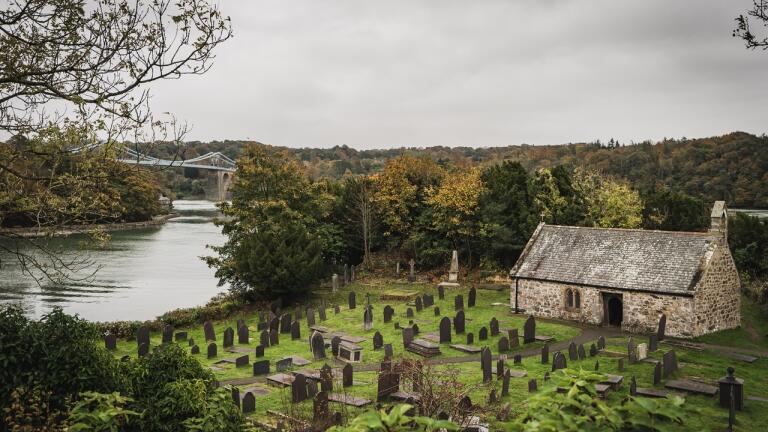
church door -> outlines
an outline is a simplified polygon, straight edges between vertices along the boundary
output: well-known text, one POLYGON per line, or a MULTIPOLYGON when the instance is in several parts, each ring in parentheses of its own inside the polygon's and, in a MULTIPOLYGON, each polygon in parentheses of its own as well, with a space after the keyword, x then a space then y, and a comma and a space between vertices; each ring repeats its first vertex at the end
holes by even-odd
POLYGON ((608 325, 621 327, 623 318, 623 306, 622 297, 620 294, 608 293, 603 293, 604 315, 603 323, 608 325))

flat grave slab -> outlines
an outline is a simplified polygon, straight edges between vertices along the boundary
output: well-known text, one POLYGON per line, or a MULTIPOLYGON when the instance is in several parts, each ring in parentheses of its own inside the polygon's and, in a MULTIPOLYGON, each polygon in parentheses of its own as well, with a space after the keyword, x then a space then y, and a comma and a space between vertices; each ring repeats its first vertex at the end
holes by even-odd
POLYGON ((352 396, 353 395, 334 393, 328 394, 328 400, 333 402, 337 402, 356 407, 362 407, 371 403, 372 401, 368 399, 352 396))
POLYGON ((220 371, 225 371, 228 369, 224 368, 218 366, 212 365, 207 367, 213 371, 222 372, 220 371))
POLYGON ((250 348, 238 346, 235 346, 224 349, 224 351, 232 353, 242 353, 247 354, 252 352, 254 348, 250 348))
POLYGON ((476 354, 481 352, 481 348, 474 346, 469 346, 461 344, 451 344, 450 347, 463 352, 472 354, 476 354))
POLYGON ((268 384, 283 388, 290 386, 293 382, 295 378, 293 375, 284 373, 276 373, 278 374, 271 375, 266 378, 268 384))
POLYGON ((440 354, 439 345, 422 339, 416 339, 409 344, 407 348, 408 351, 415 353, 424 357, 432 357, 436 356, 440 354))
POLYGON ((669 393, 662 390, 651 388, 642 388, 638 387, 636 390, 636 394, 640 396, 658 398, 665 398, 669 393))
POLYGON ((746 397, 748 400, 764 402, 768 402, 768 398, 762 397, 761 396, 749 395, 750 396, 746 396, 746 397))
POLYGON ((308 360, 300 356, 296 355, 292 355, 292 356, 285 357, 287 358, 291 357, 293 366, 300 366, 298 367, 305 366, 310 364, 312 363, 308 360))
POLYGON ((555 338, 551 336, 541 335, 536 335, 535 337, 535 341, 538 342, 551 342, 555 340, 555 338))
POLYGON ((509 289, 510 285, 506 284, 496 283, 483 283, 475 285, 479 289, 494 291, 501 291, 507 289, 509 289))
POLYGON ((216 361, 212 364, 217 365, 223 365, 232 364, 232 365, 236 364, 236 358, 227 358, 216 361))
POLYGON ((595 388, 600 397, 604 399, 608 396, 607 395, 612 388, 609 384, 605 384, 599 383, 595 385, 595 388))
POLYGON ((626 353, 625 353, 606 349, 601 351, 602 354, 606 356, 619 358, 626 357, 627 357, 626 353))
POLYGON ((251 393, 255 396, 264 396, 270 393, 269 389, 263 386, 252 386, 241 390, 240 393, 241 402, 246 393, 250 392, 251 393))
POLYGON ((318 325, 314 325, 309 327, 311 328, 309 329, 322 333, 328 333, 332 331, 327 327, 318 325))
POLYGON ((605 384, 610 385, 613 390, 619 390, 623 381, 624 377, 619 375, 607 374, 606 375, 606 379, 601 382, 601 384, 605 384))
POLYGON ((392 289, 384 292, 380 299, 383 300, 394 300, 407 301, 415 299, 419 293, 416 291, 400 289, 392 289))
POLYGON ((754 356, 737 353, 733 352, 721 351, 714 351, 714 353, 720 356, 745 362, 750 364, 756 362, 758 359, 758 357, 754 356))
POLYGON ((353 344, 359 344, 364 342, 368 340, 367 338, 363 337, 340 334, 341 335, 339 335, 342 341, 349 342, 353 344))
POLYGON ((431 342, 438 343, 440 342, 439 337, 440 336, 436 333, 433 332, 422 335, 422 338, 431 342))
POLYGON ((509 369, 508 370, 510 374, 510 377, 515 378, 527 377, 527 371, 523 370, 509 369))
POLYGON ((651 357, 647 357, 644 359, 640 361, 643 362, 655 365, 655 364, 660 362, 659 360, 651 357))
POLYGON ((665 387, 676 390, 680 390, 696 394, 700 394, 708 396, 714 396, 718 391, 717 387, 694 381, 686 380, 670 380, 665 383, 665 387))
POLYGON ((389 395, 389 399, 390 398, 397 401, 405 401, 409 399, 416 401, 420 400, 420 395, 416 393, 407 392, 407 391, 400 390, 389 395))

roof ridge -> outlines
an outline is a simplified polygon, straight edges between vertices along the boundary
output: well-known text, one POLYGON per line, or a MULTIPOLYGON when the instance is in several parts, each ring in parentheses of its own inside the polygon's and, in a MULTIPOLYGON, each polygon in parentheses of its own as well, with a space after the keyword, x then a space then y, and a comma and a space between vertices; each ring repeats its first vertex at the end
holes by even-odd
POLYGON ((633 232, 654 233, 662 233, 685 236, 685 235, 707 237, 713 237, 716 235, 710 231, 683 231, 661 230, 657 230, 638 228, 625 228, 603 227, 593 227, 585 226, 565 225, 547 224, 543 227, 570 228, 588 230, 611 231, 633 232))

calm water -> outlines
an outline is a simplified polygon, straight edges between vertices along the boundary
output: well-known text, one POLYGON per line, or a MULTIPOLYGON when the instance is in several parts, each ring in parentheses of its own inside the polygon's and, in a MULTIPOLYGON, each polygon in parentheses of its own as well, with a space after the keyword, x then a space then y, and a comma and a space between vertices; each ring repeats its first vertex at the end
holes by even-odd
MULTIPOLYGON (((214 272, 198 257, 213 254, 205 245, 219 245, 224 242, 224 237, 212 221, 217 214, 214 204, 207 201, 174 201, 174 210, 182 215, 160 227, 111 233, 113 238, 106 247, 96 250, 83 249, 83 237, 75 236, 55 240, 53 246, 65 253, 86 256, 99 265, 100 269, 92 278, 82 282, 67 281, 55 283, 49 281, 38 284, 33 278, 22 273, 16 260, 3 258, 0 270, 0 301, 20 303, 31 315, 38 316, 59 305, 69 313, 76 313, 85 318, 96 321, 151 319, 171 309, 203 304, 225 288, 216 286, 214 272)), ((95 267, 91 266, 88 271, 78 272, 82 276, 92 273, 95 267)))
POLYGON ((747 214, 751 216, 756 216, 759 218, 764 219, 768 218, 768 210, 746 209, 730 209, 737 212, 741 212, 747 214))

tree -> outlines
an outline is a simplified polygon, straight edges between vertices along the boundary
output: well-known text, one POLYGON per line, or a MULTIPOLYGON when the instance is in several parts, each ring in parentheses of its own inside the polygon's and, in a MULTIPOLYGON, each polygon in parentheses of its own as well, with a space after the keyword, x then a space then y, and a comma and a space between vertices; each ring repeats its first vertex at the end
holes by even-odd
POLYGON ((584 225, 608 228, 638 228, 642 226, 642 213, 644 206, 640 194, 626 182, 617 180, 603 175, 595 171, 588 171, 578 170, 575 174, 575 187, 581 196, 586 209, 584 225))
POLYGON ((680 192, 676 192, 666 188, 661 188, 643 197, 645 204, 643 211, 643 228, 648 229, 679 231, 702 231, 708 227, 709 221, 707 214, 708 206, 701 200, 680 192))
POLYGON ((755 20, 762 23, 763 27, 768 28, 768 0, 753 0, 753 8, 747 12, 747 15, 740 15, 736 18, 737 26, 732 35, 741 39, 745 42, 746 47, 750 49, 760 48, 764 50, 768 50, 768 35, 762 37, 754 34, 750 27, 750 17, 755 20))
POLYGON ((344 185, 344 190, 342 199, 345 207, 344 211, 346 218, 354 229, 354 236, 360 243, 362 250, 362 262, 365 267, 370 268, 372 264, 371 259, 371 250, 374 234, 378 225, 377 211, 374 197, 376 180, 375 177, 360 176, 353 176, 346 179, 344 185))
POLYGON ((567 225, 580 225, 584 223, 585 209, 582 196, 579 190, 574 188, 571 169, 564 167, 556 167, 552 169, 544 168, 538 170, 531 180, 531 192, 535 206, 542 221, 552 224, 567 225))

